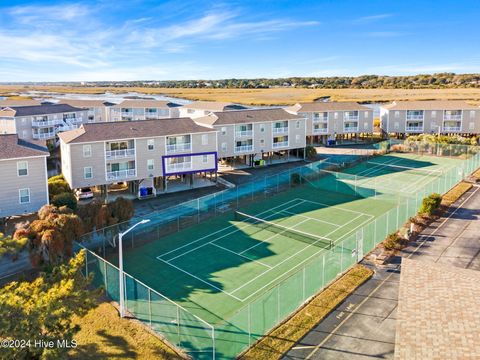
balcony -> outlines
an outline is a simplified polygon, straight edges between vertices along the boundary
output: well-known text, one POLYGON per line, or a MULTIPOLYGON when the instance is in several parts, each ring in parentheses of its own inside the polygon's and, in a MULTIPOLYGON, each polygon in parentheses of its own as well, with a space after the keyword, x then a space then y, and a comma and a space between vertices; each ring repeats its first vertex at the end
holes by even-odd
POLYGON ((60 132, 67 131, 76 129, 80 126, 76 125, 72 124, 72 125, 63 124, 63 125, 57 128, 57 132, 60 132))
POLYGON ((32 126, 37 127, 45 127, 58 125, 62 123, 62 120, 56 119, 54 120, 46 120, 48 121, 40 120, 33 120, 32 122, 32 126))
POLYGON ((240 131, 236 131, 235 133, 235 135, 238 139, 238 137, 251 137, 253 135, 253 131, 251 130, 244 130, 240 131))
POLYGON ((423 126, 406 126, 406 131, 409 132, 423 132, 423 126))
POLYGON ((33 133, 32 138, 38 140, 51 139, 55 137, 56 134, 53 130, 52 132, 44 133, 33 133))
POLYGON ((406 119, 408 121, 423 121, 424 117, 423 115, 407 114, 406 119))
POLYGON ((167 153, 173 153, 185 151, 191 151, 191 143, 177 143, 175 144, 167 144, 167 153))
POLYGON ((111 150, 107 150, 105 151, 105 155, 107 160, 117 159, 121 159, 126 158, 135 157, 135 148, 129 148, 131 149, 111 150))
POLYGON ((166 166, 168 172, 172 172, 187 171, 192 169, 192 165, 191 161, 189 162, 185 162, 171 163, 166 166))
POLYGON ((328 132, 328 128, 326 127, 324 128, 314 128, 313 131, 314 134, 327 134, 328 132))
POLYGON ((122 170, 106 172, 106 180, 109 181, 114 181, 121 180, 129 178, 136 177, 136 169, 129 169, 125 170, 122 170))
POLYGON ((344 129, 344 133, 352 133, 357 132, 359 131, 359 127, 357 126, 345 126, 344 129))
POLYGON ((460 132, 461 130, 461 125, 453 125, 455 126, 449 125, 445 125, 442 127, 442 131, 445 132, 460 132))
POLYGON ((251 143, 250 145, 246 145, 236 146, 234 152, 235 150, 235 153, 249 152, 253 151, 253 146, 251 143))
POLYGON ((357 121, 359 120, 359 116, 357 115, 344 115, 344 121, 357 121))
POLYGON ((327 122, 328 120, 328 116, 325 116, 321 117, 313 117, 313 122, 327 122))
POLYGON ((284 141, 280 142, 274 142, 272 147, 275 149, 287 147, 289 146, 289 142, 287 141, 284 141))
POLYGON ((288 133, 288 127, 274 127, 273 130, 273 134, 279 134, 288 133))
POLYGON ((445 114, 444 116, 444 120, 449 121, 461 121, 462 119, 462 115, 460 114, 445 114))

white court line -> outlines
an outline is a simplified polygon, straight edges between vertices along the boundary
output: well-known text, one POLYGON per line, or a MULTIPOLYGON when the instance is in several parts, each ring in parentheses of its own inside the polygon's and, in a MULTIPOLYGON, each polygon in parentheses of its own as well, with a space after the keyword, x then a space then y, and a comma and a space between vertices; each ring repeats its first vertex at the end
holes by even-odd
POLYGON ((181 271, 194 278, 206 284, 211 287, 224 293, 241 302, 243 302, 241 299, 233 295, 214 285, 200 278, 195 275, 188 272, 177 266, 170 263, 169 262, 157 257, 157 259, 175 268, 180 271, 181 271))
POLYGON ((287 211, 280 210, 278 213, 283 213, 288 214, 292 216, 297 216, 309 219, 315 221, 324 223, 332 225, 338 227, 343 226, 340 224, 338 224, 314 218, 299 214, 287 211))
MULTIPOLYGON (((282 234, 288 230, 285 230, 281 232, 269 237, 266 239, 262 240, 254 245, 246 249, 245 249, 241 252, 238 254, 242 254, 268 241, 282 234)), ((295 230, 294 227, 308 221, 308 219, 306 219, 299 222, 292 227, 293 230, 295 230)), ((332 241, 329 239, 325 238, 325 240, 332 241)), ((313 234, 312 236, 314 236, 313 234)))
MULTIPOLYGON (((191 252, 196 251, 196 250, 212 243, 232 234, 236 232, 241 231, 240 230, 250 226, 254 226, 251 224, 247 224, 246 226, 240 227, 241 228, 237 227, 236 228, 235 230, 214 239, 209 242, 200 245, 194 248, 180 254, 168 260, 170 262, 191 252)), ((286 208, 291 208, 299 205, 300 204, 296 204, 286 208)), ((236 225, 231 225, 231 227, 235 226, 236 225)), ((266 212, 267 211, 263 212, 262 213, 262 214, 266 212)), ((274 215, 270 215, 273 216, 276 214, 272 214, 274 215)), ((267 216, 267 218, 270 217, 270 216, 267 216)))
MULTIPOLYGON (((241 300, 239 301, 244 302, 265 288, 269 286, 285 275, 285 272, 284 274, 281 275, 272 280, 263 286, 257 289, 257 290, 241 300)), ((291 268, 286 272, 287 274, 288 273, 292 270, 302 265, 313 257, 317 255, 321 252, 325 250, 326 249, 321 249, 316 252, 291 268)), ((346 237, 371 220, 372 219, 367 219, 356 227, 345 234, 335 241, 339 241, 346 237)), ((311 244, 311 245, 306 246, 302 251, 314 245, 315 244, 311 244)), ((268 270, 256 277, 257 278, 260 276, 271 270, 268 270)), ((238 290, 240 288, 238 288, 231 292, 231 294, 232 294, 238 290)), ((244 285, 240 286, 243 287, 244 285)), ((254 280, 256 279, 251 279, 254 280)))
POLYGON ((402 160, 405 160, 405 158, 401 158, 393 157, 393 161, 382 163, 373 167, 369 169, 367 167, 367 169, 355 174, 351 174, 353 175, 362 176, 360 177, 364 177, 366 176, 361 174, 368 174, 372 172, 376 172, 378 167, 379 168, 380 168, 384 165, 392 165, 402 160))
POLYGON ((304 202, 308 202, 310 203, 317 204, 321 205, 325 207, 329 207, 342 210, 343 211, 345 211, 363 215, 372 216, 372 215, 358 211, 343 208, 336 205, 330 205, 322 203, 309 200, 304 200, 304 202))
POLYGON ((214 243, 212 243, 209 245, 215 246, 219 248, 232 253, 238 256, 240 256, 248 260, 259 264, 268 268, 270 268, 272 267, 268 265, 256 260, 243 255, 240 253, 238 253, 230 249, 226 248, 214 243))
MULTIPOLYGON (((162 257, 163 257, 178 250, 205 239, 209 237, 225 230, 229 228, 236 227, 238 232, 238 228, 234 225, 230 225, 228 226, 223 228, 198 239, 176 248, 172 250, 158 256, 157 258, 162 257)), ((302 199, 296 198, 291 200, 273 208, 262 212, 259 214, 262 214, 272 210, 290 203, 294 201, 299 200, 303 201, 302 199)))

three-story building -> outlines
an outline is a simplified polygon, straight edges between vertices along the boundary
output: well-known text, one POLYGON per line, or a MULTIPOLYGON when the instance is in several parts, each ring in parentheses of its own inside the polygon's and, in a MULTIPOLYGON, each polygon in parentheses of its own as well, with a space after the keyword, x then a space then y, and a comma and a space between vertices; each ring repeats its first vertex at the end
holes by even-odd
POLYGON ((179 105, 168 101, 154 100, 125 100, 118 104, 110 107, 110 121, 126 121, 149 120, 172 118, 179 117, 179 105))
POLYGON ((285 161, 291 158, 303 158, 305 143, 306 123, 304 117, 292 114, 280 108, 273 109, 238 110, 234 111, 216 112, 194 120, 199 123, 211 126, 218 132, 218 148, 219 158, 224 162, 237 165, 253 166, 256 162, 263 160, 271 163, 275 160, 285 161))
POLYGON ((446 101, 396 101, 380 108, 381 122, 381 127, 388 133, 394 133, 401 136, 407 136, 411 134, 428 133, 456 134, 473 135, 480 134, 480 108, 462 101, 452 100, 446 101))
POLYGON ((103 100, 88 100, 66 99, 62 99, 59 103, 70 105, 77 108, 81 108, 87 110, 87 118, 86 122, 105 122, 110 121, 109 117, 110 113, 110 107, 116 104, 114 104, 103 100))
POLYGON ((299 115, 307 119, 306 129, 307 143, 314 144, 326 143, 330 139, 334 140, 338 137, 349 136, 356 136, 361 133, 373 133, 373 109, 354 102, 318 102, 304 103, 298 103, 293 106, 286 108, 288 112, 299 115))
POLYGON ((47 169, 46 160, 49 155, 48 149, 44 146, 36 142, 32 142, 20 139, 16 134, 11 134, 7 135, 0 135, 0 170, 2 174, 0 181, 0 216, 1 218, 35 212, 39 210, 42 206, 49 203, 47 169))
POLYGON ((180 116, 183 117, 189 117, 193 119, 206 116, 213 112, 221 112, 235 110, 243 110, 247 109, 245 106, 228 102, 202 101, 195 101, 188 104, 184 105, 179 108, 180 116))
POLYGON ((209 127, 199 125, 189 118, 163 119, 160 125, 157 120, 148 120, 112 123, 85 123, 81 128, 60 134, 62 165, 62 173, 72 188, 100 187, 105 194, 110 185, 121 182, 127 184, 132 194, 143 196, 142 189, 149 189, 151 195, 169 190, 169 186, 176 181, 185 183, 194 188, 198 179, 216 176, 217 166, 217 150, 216 131, 209 127))

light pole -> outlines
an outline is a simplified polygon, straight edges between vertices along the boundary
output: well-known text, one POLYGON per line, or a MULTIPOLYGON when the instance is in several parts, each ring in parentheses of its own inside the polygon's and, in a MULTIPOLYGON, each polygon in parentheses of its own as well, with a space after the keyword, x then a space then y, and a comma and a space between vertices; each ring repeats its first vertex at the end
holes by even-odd
POLYGON ((123 245, 122 240, 124 235, 125 235, 139 225, 148 223, 151 220, 147 219, 144 219, 132 226, 122 233, 119 233, 119 244, 118 242, 119 250, 119 282, 120 312, 120 316, 123 318, 125 315, 125 310, 124 299, 125 295, 124 291, 123 270, 123 245))

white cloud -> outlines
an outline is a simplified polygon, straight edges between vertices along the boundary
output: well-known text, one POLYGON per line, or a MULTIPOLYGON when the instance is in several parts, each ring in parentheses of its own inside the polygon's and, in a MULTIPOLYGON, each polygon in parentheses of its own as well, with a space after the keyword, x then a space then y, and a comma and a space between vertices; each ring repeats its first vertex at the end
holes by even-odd
POLYGON ((391 17, 393 16, 393 14, 385 13, 383 14, 379 14, 361 17, 354 20, 353 23, 360 24, 370 23, 373 22, 391 17))

